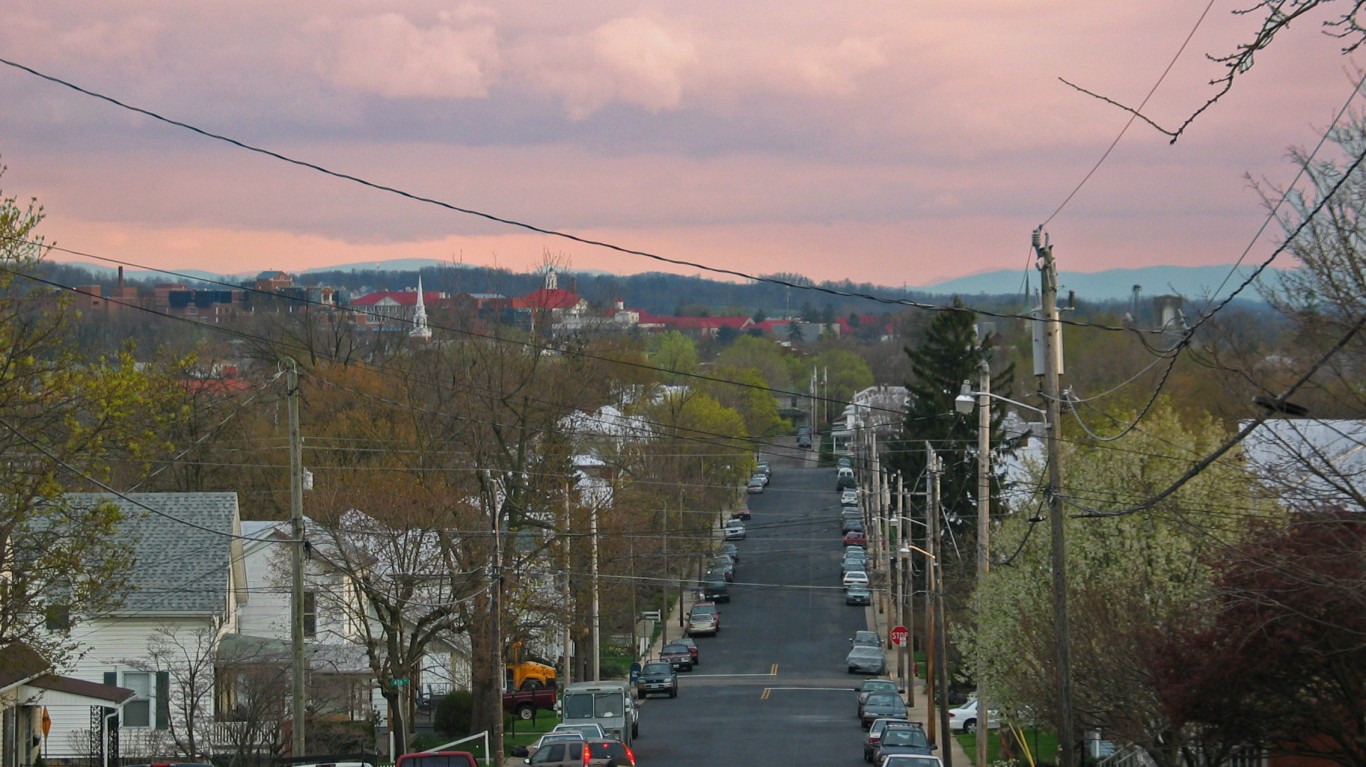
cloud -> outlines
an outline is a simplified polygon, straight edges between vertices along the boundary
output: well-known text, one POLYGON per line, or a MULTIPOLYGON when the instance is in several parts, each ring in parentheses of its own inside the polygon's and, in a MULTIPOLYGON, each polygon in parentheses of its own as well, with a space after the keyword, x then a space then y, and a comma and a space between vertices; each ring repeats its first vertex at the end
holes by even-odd
POLYGON ((397 12, 338 21, 315 19, 307 24, 304 31, 330 46, 315 59, 316 73, 338 86, 387 98, 461 99, 486 97, 502 65, 492 13, 467 4, 454 12, 441 12, 430 25, 420 26, 397 12))
POLYGON ((639 17, 625 17, 607 21, 579 38, 540 39, 524 47, 522 62, 527 79, 536 87, 561 97, 571 120, 582 120, 611 103, 633 104, 654 113, 677 109, 682 105, 688 72, 697 62, 697 49, 684 31, 669 28, 657 21, 639 17))

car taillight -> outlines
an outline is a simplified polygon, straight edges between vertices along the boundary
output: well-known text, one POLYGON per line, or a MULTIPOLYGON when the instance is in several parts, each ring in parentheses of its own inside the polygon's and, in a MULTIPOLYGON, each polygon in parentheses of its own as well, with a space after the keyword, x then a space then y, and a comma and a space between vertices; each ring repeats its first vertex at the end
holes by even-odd
POLYGON ((590 764, 590 749, 587 743, 583 743, 582 762, 583 767, 588 767, 590 764))
POLYGON ((633 750, 628 746, 623 745, 629 764, 634 767, 636 761, 634 755, 633 750))

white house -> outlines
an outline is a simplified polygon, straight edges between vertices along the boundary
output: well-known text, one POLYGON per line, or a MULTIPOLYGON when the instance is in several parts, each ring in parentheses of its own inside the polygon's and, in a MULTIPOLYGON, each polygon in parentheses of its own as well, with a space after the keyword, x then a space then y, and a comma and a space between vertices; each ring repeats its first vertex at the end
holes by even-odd
MULTIPOLYGON (((68 494, 65 500, 80 508, 111 502, 124 513, 118 536, 131 547, 133 562, 128 577, 128 591, 120 607, 104 614, 77 618, 70 633, 82 650, 67 676, 81 682, 132 691, 131 698, 102 715, 92 707, 89 693, 98 691, 78 685, 43 691, 32 703, 47 707, 52 724, 46 748, 49 759, 102 761, 107 756, 151 760, 182 756, 174 741, 187 735, 187 699, 182 685, 173 683, 168 657, 157 658, 153 648, 170 640, 209 653, 209 690, 212 686, 212 650, 221 636, 235 629, 238 608, 246 599, 237 496, 233 493, 143 493, 135 494, 68 494)), ((213 695, 197 702, 202 725, 213 719, 213 695)))
MULTIPOLYGON (((306 537, 315 555, 306 559, 304 578, 304 636, 309 668, 310 709, 328 719, 362 721, 387 715, 386 705, 366 655, 364 622, 370 614, 355 583, 328 560, 329 540, 314 521, 306 520, 306 537)), ((243 656, 262 647, 275 657, 287 657, 291 634, 290 522, 250 521, 242 523, 247 584, 254 599, 242 608, 237 633, 226 638, 227 655, 243 656)), ((458 636, 431 643, 423 656, 413 691, 431 689, 443 692, 469 685, 468 652, 461 652, 458 636)))

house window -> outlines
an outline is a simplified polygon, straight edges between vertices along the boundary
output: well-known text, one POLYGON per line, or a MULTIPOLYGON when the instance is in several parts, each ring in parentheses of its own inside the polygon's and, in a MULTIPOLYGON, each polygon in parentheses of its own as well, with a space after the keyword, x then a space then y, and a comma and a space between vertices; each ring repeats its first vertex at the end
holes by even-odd
POLYGON ((135 672, 129 671, 122 674, 122 686, 134 691, 134 698, 125 703, 122 711, 121 726, 130 727, 150 727, 152 723, 152 674, 148 672, 135 672))
POLYGON ((306 638, 316 638, 317 625, 316 592, 312 591, 305 591, 303 594, 303 633, 306 638))
POLYGON ((69 631, 71 627, 70 612, 68 605, 49 605, 44 608, 46 630, 54 632, 60 632, 69 631))

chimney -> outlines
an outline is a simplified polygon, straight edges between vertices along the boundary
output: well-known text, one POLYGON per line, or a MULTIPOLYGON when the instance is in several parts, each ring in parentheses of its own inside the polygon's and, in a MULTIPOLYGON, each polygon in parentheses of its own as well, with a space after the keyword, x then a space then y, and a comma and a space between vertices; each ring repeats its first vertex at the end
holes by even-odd
POLYGON ((124 287, 124 268, 121 264, 117 269, 117 284, 119 291, 119 295, 122 295, 122 291, 124 287))

